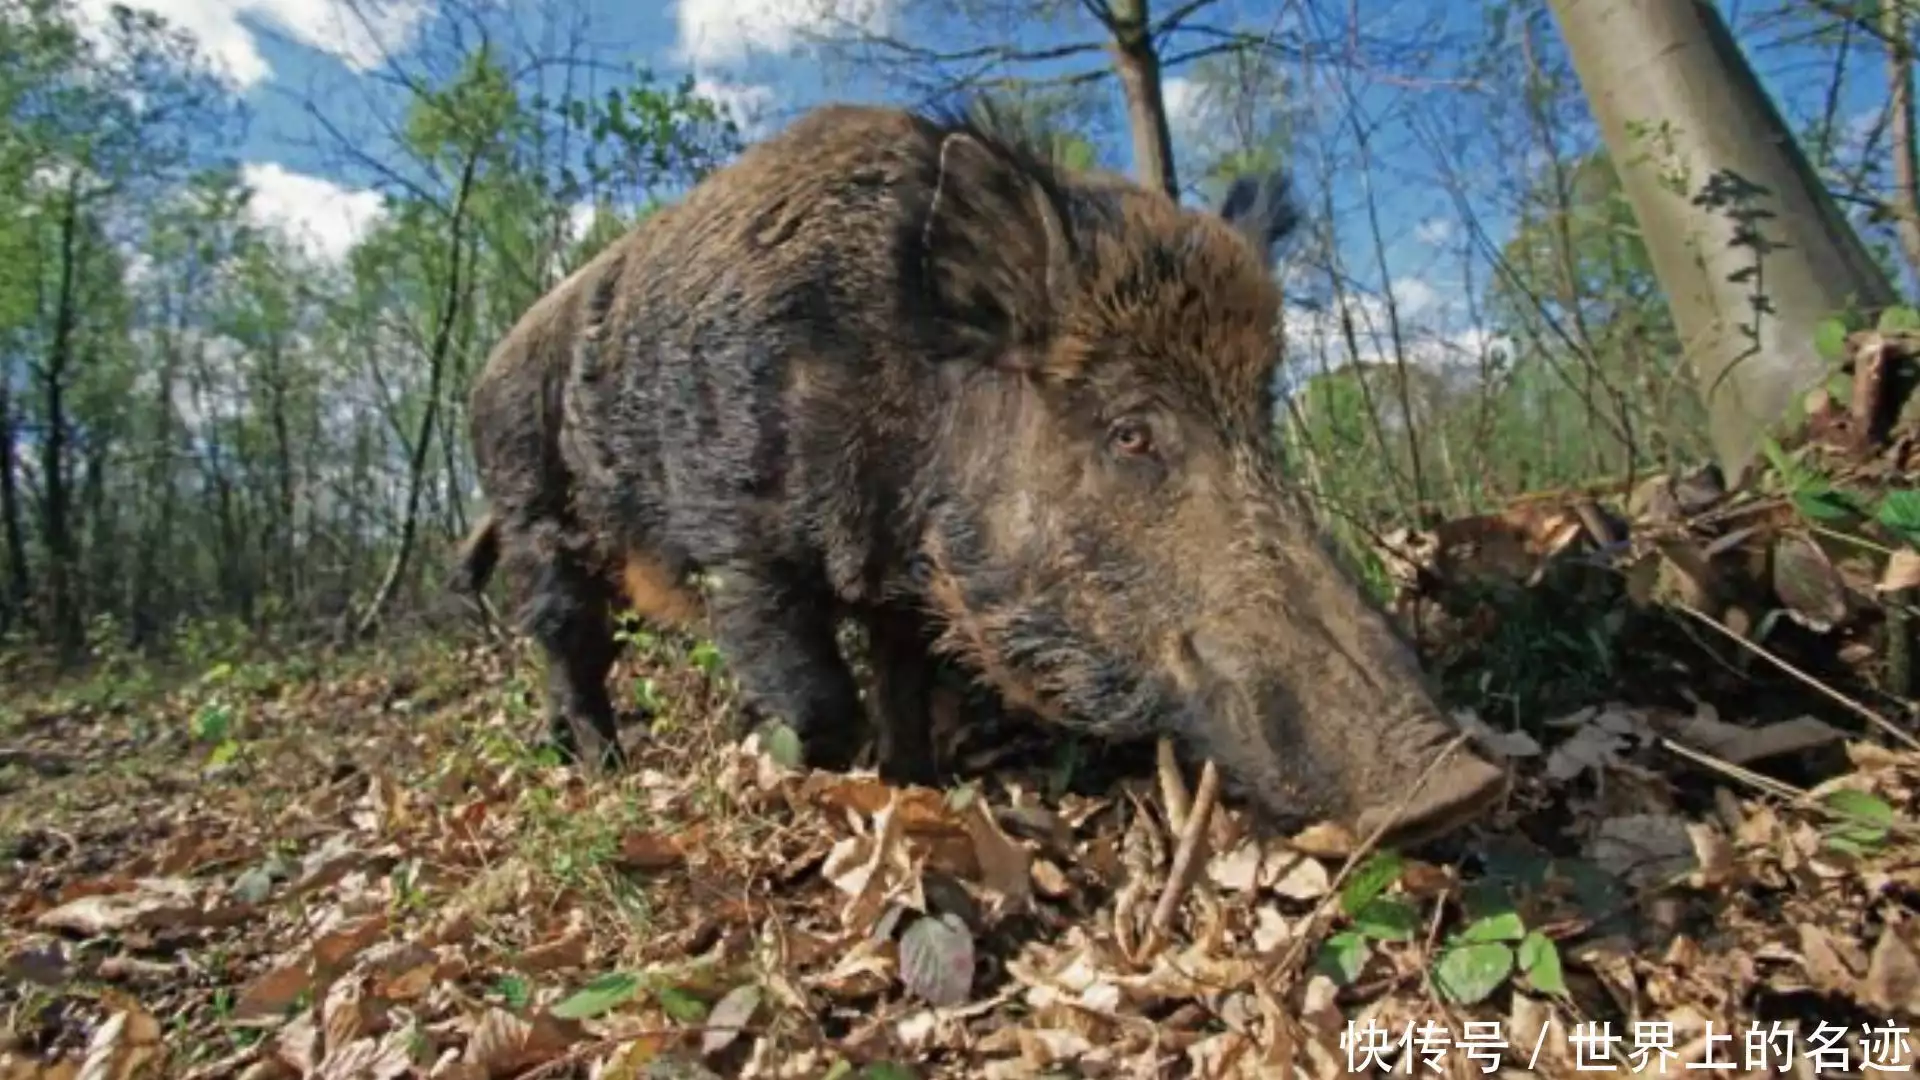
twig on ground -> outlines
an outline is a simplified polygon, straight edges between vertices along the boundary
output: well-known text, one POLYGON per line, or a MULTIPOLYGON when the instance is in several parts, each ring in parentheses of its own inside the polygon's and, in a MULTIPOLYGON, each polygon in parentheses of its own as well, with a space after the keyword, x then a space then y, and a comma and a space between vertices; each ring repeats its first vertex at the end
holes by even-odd
POLYGON ((1158 777, 1170 829, 1176 835, 1183 834, 1191 808, 1190 796, 1180 772, 1172 740, 1163 737, 1158 742, 1156 752, 1158 777))
POLYGON ((1829 686, 1756 643, 1750 641, 1719 621, 1690 605, 1676 602, 1675 607, 1714 628, 1730 639, 1772 663, 1784 671, 1853 712, 1863 717, 1912 749, 1920 750, 1920 739, 1869 708, 1829 686))
POLYGON ((1216 765, 1210 758, 1204 765, 1197 794, 1182 831, 1165 885, 1155 906, 1142 952, 1142 959, 1150 960, 1164 947, 1171 933, 1173 919, 1205 856, 1207 827, 1217 800, 1220 781, 1216 765))
MULTIPOLYGON (((1695 748, 1689 747, 1664 736, 1659 739, 1661 745, 1682 757, 1795 805, 1820 811, 1834 817, 1850 821, 1853 817, 1818 801, 1808 791, 1763 775, 1695 748)), ((1920 825, 1896 816, 1884 824, 1892 831, 1911 837, 1920 837, 1920 825)))

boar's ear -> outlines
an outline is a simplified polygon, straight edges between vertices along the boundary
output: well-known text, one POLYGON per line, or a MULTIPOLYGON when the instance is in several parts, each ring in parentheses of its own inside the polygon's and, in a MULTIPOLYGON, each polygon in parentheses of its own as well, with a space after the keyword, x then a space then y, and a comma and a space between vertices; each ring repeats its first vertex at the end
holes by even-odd
POLYGON ((923 265, 934 300, 967 351, 993 356, 996 366, 1024 372, 1036 369, 1052 334, 1061 297, 1072 287, 1073 251, 1061 197, 1044 165, 1023 160, 1018 150, 998 145, 970 131, 949 133, 940 143, 937 178, 921 236, 923 265))
POLYGON ((1289 177, 1283 172, 1277 170, 1258 177, 1242 176, 1234 181, 1223 196, 1218 211, 1219 215, 1248 241, 1264 263, 1272 263, 1277 245, 1296 229, 1301 220, 1300 210, 1292 195, 1289 177))

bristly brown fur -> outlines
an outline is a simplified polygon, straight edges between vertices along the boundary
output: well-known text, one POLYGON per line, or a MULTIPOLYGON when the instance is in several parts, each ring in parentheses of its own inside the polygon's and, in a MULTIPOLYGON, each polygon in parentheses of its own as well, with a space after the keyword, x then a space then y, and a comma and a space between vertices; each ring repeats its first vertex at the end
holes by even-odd
MULTIPOLYGON (((746 696, 749 717, 774 716, 797 728, 813 764, 843 768, 859 748, 859 697, 832 630, 843 615, 865 621, 873 645, 882 774, 898 781, 936 778, 925 714, 934 654, 952 653, 1010 698, 1060 722, 1118 735, 1175 732, 1263 808, 1279 816, 1362 815, 1405 780, 1445 731, 1406 646, 1326 553, 1270 473, 1271 381, 1280 298, 1269 270, 1273 247, 1299 220, 1279 176, 1236 182, 1217 213, 1198 212, 1116 176, 1063 169, 1033 130, 989 106, 931 115, 836 104, 811 111, 614 244, 534 306, 501 344, 472 393, 472 435, 503 558, 532 581, 524 623, 547 652, 554 735, 568 749, 591 740, 615 757, 605 677, 614 654, 607 617, 621 598, 657 620, 688 621, 699 603, 683 581, 698 570, 720 579, 704 613, 746 696)), ((1418 813, 1434 819, 1486 798, 1483 764, 1418 813)))

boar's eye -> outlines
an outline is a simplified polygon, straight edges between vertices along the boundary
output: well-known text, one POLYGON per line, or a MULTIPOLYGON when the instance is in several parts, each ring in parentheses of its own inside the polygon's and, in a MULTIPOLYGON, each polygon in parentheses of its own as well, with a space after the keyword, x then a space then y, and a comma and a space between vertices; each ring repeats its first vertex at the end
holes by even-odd
POLYGON ((1118 455, 1129 457, 1142 456, 1153 452, 1154 446, 1152 430, 1145 420, 1137 417, 1123 417, 1112 424, 1108 432, 1108 446, 1118 455))

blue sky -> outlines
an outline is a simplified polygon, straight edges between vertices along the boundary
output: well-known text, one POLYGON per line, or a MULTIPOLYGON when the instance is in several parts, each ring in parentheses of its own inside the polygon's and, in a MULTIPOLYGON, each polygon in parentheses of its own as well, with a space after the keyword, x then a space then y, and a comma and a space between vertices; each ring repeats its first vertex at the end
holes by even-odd
MULTIPOLYGON (((336 255, 378 214, 377 175, 355 163, 311 118, 316 109, 359 148, 381 158, 379 117, 396 115, 405 99, 388 72, 447 66, 447 26, 462 22, 431 0, 144 0, 195 35, 231 74, 253 113, 240 153, 256 186, 261 214, 309 227, 319 247, 336 255)), ((1300 93, 1305 105, 1342 115, 1356 106, 1372 125, 1372 172, 1330 178, 1346 262, 1364 268, 1362 288, 1393 282, 1404 303, 1442 315, 1460 307, 1467 273, 1458 251, 1457 206, 1438 181, 1448 167, 1475 169, 1471 153, 1443 162, 1412 116, 1437 117, 1471 132, 1475 97, 1444 86, 1465 51, 1452 41, 1476 36, 1488 5, 1463 2, 1448 7, 1380 0, 1320 5, 1338 17, 1357 12, 1357 28, 1274 22, 1302 5, 1252 0, 1218 0, 1213 21, 1278 35, 1309 30, 1397 40, 1413 36, 1433 54, 1371 79, 1310 74, 1300 93), (1377 208, 1387 267, 1380 271, 1370 229, 1346 228, 1345 217, 1365 214, 1369 199, 1377 208)), ((613 69, 639 64, 670 78, 689 73, 762 130, 823 99, 901 100, 903 94, 887 80, 788 53, 827 2, 852 20, 921 46, 957 51, 987 40, 940 5, 923 0, 667 0, 653 4, 600 0, 566 0, 537 6, 512 0, 483 0, 462 10, 482 10, 491 32, 508 37, 541 33, 542 12, 560 9, 585 26, 590 58, 613 69)), ((1755 23, 1756 4, 1723 4, 1768 87, 1792 116, 1805 116, 1818 107, 1825 68, 1808 49, 1775 45, 1780 33, 1755 23)), ((1208 137, 1218 122, 1198 109, 1187 70, 1169 71, 1169 100, 1181 144, 1208 137)), ((1070 24, 1013 23, 1021 46, 1035 50, 1090 37, 1085 16, 1064 2, 1070 24)), ((1868 117, 1885 97, 1878 63, 1842 89, 1841 116, 1868 117)), ((1110 165, 1128 169, 1132 158, 1118 125, 1119 85, 1108 79, 1102 90, 1111 106, 1102 148, 1110 165)), ((1027 74, 1088 70, 1105 63, 1097 53, 1021 69, 1027 74)), ((1476 207, 1496 234, 1503 228, 1497 199, 1476 207)), ((1011 9, 1014 0, 970 0, 975 8, 1011 9)), ((593 76, 603 89, 620 81, 615 69, 593 76)), ((1168 45, 1171 54, 1206 40, 1191 36, 1168 45)), ((1485 182, 1497 186, 1504 165, 1494 162, 1485 182)), ((84 7, 101 8, 108 0, 81 0, 84 7)))

